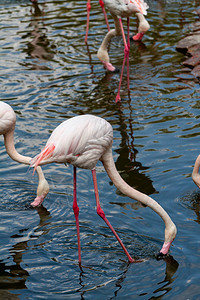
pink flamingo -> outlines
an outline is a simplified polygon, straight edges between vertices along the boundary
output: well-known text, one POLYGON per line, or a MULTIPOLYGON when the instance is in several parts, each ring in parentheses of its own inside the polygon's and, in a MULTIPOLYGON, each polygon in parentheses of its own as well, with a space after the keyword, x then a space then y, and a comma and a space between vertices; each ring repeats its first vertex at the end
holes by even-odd
POLYGON ((130 46, 129 29, 129 17, 135 12, 139 20, 138 34, 133 37, 134 40, 141 40, 144 34, 150 27, 144 16, 147 14, 148 5, 142 0, 104 0, 106 6, 110 12, 114 20, 115 25, 115 29, 110 30, 106 35, 98 51, 97 56, 104 66, 108 71, 114 72, 116 69, 110 62, 107 48, 109 43, 113 37, 122 34, 123 39, 124 43, 124 58, 121 72, 120 81, 116 98, 116 102, 121 101, 120 95, 120 91, 125 63, 127 60, 127 77, 128 91, 129 89, 129 53, 130 46), (122 22, 122 17, 127 17, 127 42, 125 35, 122 22))
POLYGON ((112 154, 113 130, 111 125, 105 119, 91 115, 81 115, 69 119, 63 122, 53 131, 44 148, 41 152, 30 161, 31 166, 36 168, 40 165, 52 163, 71 163, 74 167, 74 191, 73 208, 76 222, 78 242, 78 247, 79 265, 81 265, 81 251, 80 242, 79 219, 79 209, 76 196, 76 168, 78 167, 91 170, 93 178, 96 201, 97 213, 105 222, 111 230, 117 239, 127 256, 130 262, 136 262, 130 255, 116 232, 107 219, 103 210, 100 205, 97 183, 96 172, 95 168, 98 161, 102 162, 107 173, 114 185, 124 194, 136 200, 153 209, 163 220, 165 224, 165 241, 158 257, 162 257, 167 254, 176 235, 176 227, 167 213, 157 202, 150 197, 136 190, 127 184, 121 177, 116 169, 112 154))
MULTIPOLYGON (((88 36, 89 26, 89 20, 91 7, 91 3, 90 5, 91 1, 89 0, 87 0, 87 23, 86 28, 85 43, 87 43, 88 36)), ((107 26, 109 32, 110 29, 109 24, 107 17, 107 15, 105 9, 103 0, 99 0, 99 3, 102 8, 102 9, 107 26)))
MULTIPOLYGON (((0 135, 4 135, 4 142, 6 150, 8 154, 13 160, 23 164, 29 164, 29 162, 31 158, 20 154, 16 151, 14 143, 14 133, 16 122, 16 115, 11 106, 6 103, 1 101, 0 104, 0 135)), ((48 183, 45 178, 43 173, 41 167, 39 167, 35 170, 37 171, 39 181, 37 191, 37 196, 34 201, 30 204, 33 206, 37 206, 41 204, 48 193, 49 191, 49 187, 48 183)))

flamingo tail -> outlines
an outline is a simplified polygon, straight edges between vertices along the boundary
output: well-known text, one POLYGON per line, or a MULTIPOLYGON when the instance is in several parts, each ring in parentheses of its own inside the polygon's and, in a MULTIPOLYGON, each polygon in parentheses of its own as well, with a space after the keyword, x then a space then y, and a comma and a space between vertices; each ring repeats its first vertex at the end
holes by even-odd
POLYGON ((53 155, 53 152, 55 148, 55 145, 53 144, 49 144, 51 145, 47 145, 40 153, 41 154, 39 154, 32 159, 31 158, 30 165, 30 166, 34 167, 34 169, 33 174, 34 174, 36 169, 40 164, 43 160, 45 160, 49 158, 53 155))
POLYGON ((139 0, 131 0, 131 3, 135 4, 138 8, 142 14, 146 15, 147 13, 147 9, 149 8, 147 4, 142 0, 143 1, 139 0))

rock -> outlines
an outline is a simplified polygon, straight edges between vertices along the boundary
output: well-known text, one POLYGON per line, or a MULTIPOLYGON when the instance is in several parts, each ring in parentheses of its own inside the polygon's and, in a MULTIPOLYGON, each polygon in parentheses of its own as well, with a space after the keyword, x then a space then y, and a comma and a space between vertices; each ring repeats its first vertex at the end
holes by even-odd
POLYGON ((193 23, 191 27, 193 33, 199 31, 200 31, 200 21, 193 23))
POLYGON ((200 64, 200 53, 198 53, 198 54, 191 57, 182 63, 184 66, 191 68, 193 68, 199 64, 200 64))
POLYGON ((176 46, 176 50, 184 54, 187 54, 189 48, 197 44, 200 44, 200 32, 199 34, 195 34, 195 35, 188 36, 182 39, 178 42, 176 46))
POLYGON ((197 78, 199 79, 200 77, 200 64, 198 65, 193 69, 191 73, 193 74, 191 75, 193 75, 197 78))
POLYGON ((196 9, 195 12, 200 18, 200 9, 196 9))
POLYGON ((187 54, 189 56, 191 56, 200 55, 200 44, 197 44, 193 46, 188 49, 187 54))
MULTIPOLYGON (((176 46, 176 50, 186 55, 190 57, 182 63, 185 67, 192 69, 191 73, 200 80, 200 21, 197 21, 191 25, 191 30, 190 34, 179 41, 176 46)), ((196 11, 200 17, 200 10, 196 11)))

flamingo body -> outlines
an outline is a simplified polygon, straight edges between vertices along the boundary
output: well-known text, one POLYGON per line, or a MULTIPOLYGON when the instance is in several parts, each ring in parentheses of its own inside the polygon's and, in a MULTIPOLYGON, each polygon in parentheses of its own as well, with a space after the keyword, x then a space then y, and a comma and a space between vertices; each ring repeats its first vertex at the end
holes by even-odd
POLYGON ((10 131, 14 130, 16 122, 16 116, 11 106, 4 102, 0 102, 0 135, 4 135, 5 134, 9 131, 10 131))
MULTIPOLYGON (((6 150, 9 156, 14 160, 20 163, 27 164, 29 164, 30 158, 31 157, 24 156, 18 153, 15 148, 14 141, 14 133, 16 122, 16 115, 14 111, 11 106, 6 103, 1 101, 0 104, 0 135, 4 135, 4 142, 6 150)), ((49 191, 49 187, 48 183, 45 178, 41 168, 40 167, 36 169, 38 176, 39 181, 37 191, 37 196, 32 204, 34 206, 42 205, 41 204, 48 193, 49 191)))
POLYGON ((139 12, 145 15, 147 14, 148 5, 142 0, 139 1, 135 0, 104 0, 105 5, 106 7, 110 12, 118 17, 129 17, 135 13, 139 13, 139 12))
POLYGON ((46 164, 54 162, 59 163, 69 163, 77 167, 87 169, 94 169, 98 161, 105 152, 112 144, 112 140, 113 132, 112 127, 109 123, 102 119, 91 115, 83 115, 81 116, 77 116, 65 121, 58 126, 52 133, 46 144, 46 145, 42 152, 31 161, 31 164, 41 164, 46 164), (98 122, 98 126, 94 126, 96 119, 98 122), (44 154, 49 150, 49 154, 44 154))
POLYGON ((79 210, 76 197, 76 167, 88 169, 92 171, 96 201, 97 211, 98 215, 102 218, 109 227, 122 247, 130 262, 136 262, 130 255, 112 226, 107 219, 104 212, 101 207, 98 192, 95 167, 98 160, 102 162, 108 175, 116 187, 124 194, 152 208, 163 220, 165 224, 165 241, 159 255, 165 255, 169 252, 170 246, 176 235, 176 227, 164 209, 154 200, 150 197, 130 187, 121 177, 116 169, 112 154, 113 130, 111 125, 105 119, 91 115, 84 115, 74 117, 62 123, 53 131, 44 148, 41 152, 30 161, 31 165, 36 168, 40 165, 46 164, 54 162, 61 163, 71 163, 74 167, 74 197, 73 208, 76 221, 78 241, 79 264, 81 264, 81 252, 80 243, 79 222, 78 218, 79 214, 79 210))

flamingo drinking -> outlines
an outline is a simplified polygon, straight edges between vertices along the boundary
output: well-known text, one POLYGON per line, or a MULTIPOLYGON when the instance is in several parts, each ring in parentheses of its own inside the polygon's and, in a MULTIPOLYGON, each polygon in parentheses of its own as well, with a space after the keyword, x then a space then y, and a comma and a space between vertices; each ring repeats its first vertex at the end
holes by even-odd
POLYGON ((130 262, 136 262, 130 255, 116 232, 107 219, 103 210, 101 207, 99 197, 97 185, 96 171, 95 168, 98 161, 101 161, 109 177, 116 187, 124 194, 140 202, 154 210, 163 220, 165 224, 165 240, 162 248, 159 254, 160 257, 167 255, 172 242, 176 235, 176 227, 167 213, 157 202, 150 197, 136 190, 130 186, 122 179, 115 166, 112 154, 113 130, 111 125, 105 119, 91 115, 81 115, 69 119, 63 122, 53 131, 44 148, 40 153, 31 160, 31 164, 35 169, 40 165, 52 163, 69 163, 73 165, 74 169, 74 191, 73 208, 76 222, 78 242, 79 265, 81 262, 81 251, 80 242, 79 219, 79 209, 76 196, 76 168, 78 167, 91 170, 93 178, 96 201, 97 214, 102 218, 109 227, 117 239, 127 256, 130 262))

